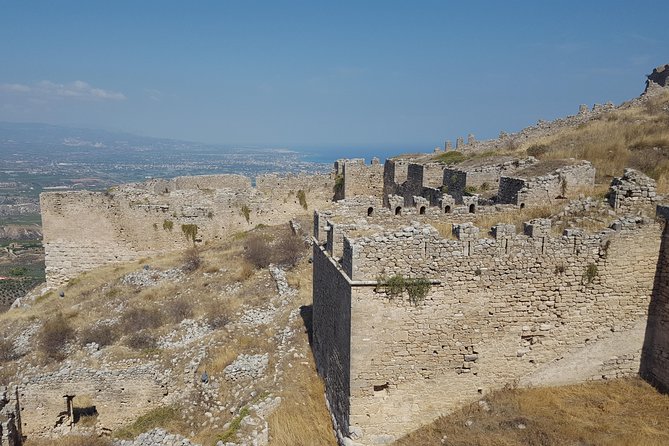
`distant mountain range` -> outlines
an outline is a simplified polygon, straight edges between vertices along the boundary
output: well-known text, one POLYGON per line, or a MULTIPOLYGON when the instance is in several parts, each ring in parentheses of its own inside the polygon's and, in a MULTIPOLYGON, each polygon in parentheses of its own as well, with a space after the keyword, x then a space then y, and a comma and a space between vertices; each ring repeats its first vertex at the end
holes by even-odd
POLYGON ((234 148, 194 142, 141 136, 128 133, 104 130, 69 127, 37 123, 17 123, 0 121, 0 152, 5 153, 10 153, 14 150, 20 149, 23 154, 30 153, 42 154, 56 150, 68 153, 92 150, 96 151, 105 150, 109 152, 146 151, 159 151, 163 153, 167 151, 195 151, 223 153, 243 153, 276 151, 277 150, 248 147, 240 147, 234 148))

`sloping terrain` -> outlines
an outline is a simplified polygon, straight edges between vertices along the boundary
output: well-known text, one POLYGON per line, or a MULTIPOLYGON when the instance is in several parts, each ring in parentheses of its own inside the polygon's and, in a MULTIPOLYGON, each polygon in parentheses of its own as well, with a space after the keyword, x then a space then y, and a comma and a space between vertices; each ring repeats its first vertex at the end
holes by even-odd
POLYGON ((434 422, 396 442, 395 446, 432 445, 465 446, 532 446, 603 445, 612 446, 633 445, 656 446, 669 444, 669 396, 658 394, 650 385, 637 378, 550 388, 504 389, 485 396, 480 400, 434 422))
MULTIPOLYGON (((137 413, 133 421, 124 422, 128 410, 106 406, 99 396, 84 392, 85 382, 74 400, 74 407, 98 407, 95 413, 80 415, 71 432, 93 436, 105 432, 118 439, 129 439, 158 427, 183 436, 198 444, 335 444, 325 403, 322 385, 315 372, 304 321, 310 318, 311 276, 305 242, 284 225, 240 233, 224 244, 98 269, 71 281, 67 287, 41 295, 30 305, 0 315, 0 385, 20 381, 28 405, 32 385, 54 376, 66 382, 79 379, 83 370, 94 370, 98 373, 116 373, 120 370, 146 370, 164 380, 167 390, 162 400, 146 405, 146 409, 137 413)), ((51 439, 39 440, 52 432, 36 432, 26 410, 24 421, 29 424, 28 445, 53 444, 51 439)), ((44 424, 55 422, 61 406, 49 407, 49 395, 43 395, 44 424)), ((123 376, 123 387, 132 388, 132 374, 123 376)), ((63 395, 55 394, 54 399, 59 405, 63 395)))

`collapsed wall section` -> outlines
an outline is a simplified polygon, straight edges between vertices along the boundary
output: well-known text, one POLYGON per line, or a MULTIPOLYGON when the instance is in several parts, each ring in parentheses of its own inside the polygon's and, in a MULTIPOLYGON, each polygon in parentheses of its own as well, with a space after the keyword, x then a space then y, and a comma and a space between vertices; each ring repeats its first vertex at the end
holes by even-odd
POLYGON ((498 195, 498 202, 522 206, 527 205, 539 205, 548 203, 557 198, 561 198, 591 189, 594 185, 595 179, 595 169, 590 162, 584 161, 578 163, 559 168, 548 174, 532 176, 530 167, 527 173, 520 172, 519 177, 500 177, 498 195))

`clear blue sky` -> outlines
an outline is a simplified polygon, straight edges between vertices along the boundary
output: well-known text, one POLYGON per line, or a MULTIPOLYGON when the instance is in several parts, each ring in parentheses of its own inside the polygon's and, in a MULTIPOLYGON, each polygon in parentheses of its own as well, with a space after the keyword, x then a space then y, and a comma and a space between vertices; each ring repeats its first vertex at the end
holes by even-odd
POLYGON ((495 137, 501 130, 514 131, 537 121, 575 113, 581 103, 621 102, 640 94, 647 74, 657 65, 669 62, 667 39, 669 2, 593 1, 450 1, 58 1, 0 0, 0 120, 38 122, 129 131, 144 135, 229 144, 260 144, 270 146, 381 146, 388 144, 430 148, 471 132, 482 138, 495 137))

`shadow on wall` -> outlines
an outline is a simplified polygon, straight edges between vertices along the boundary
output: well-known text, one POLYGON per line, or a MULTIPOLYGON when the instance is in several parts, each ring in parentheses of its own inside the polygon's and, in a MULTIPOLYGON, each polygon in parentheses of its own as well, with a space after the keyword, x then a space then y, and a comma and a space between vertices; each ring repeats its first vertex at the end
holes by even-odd
POLYGON ((669 393, 669 224, 665 221, 651 299, 649 304, 648 317, 642 353, 639 373, 641 377, 663 393, 669 393))
POLYGON ((302 317, 305 329, 308 336, 308 341, 311 348, 313 349, 313 305, 304 305, 300 307, 300 316, 302 317))

